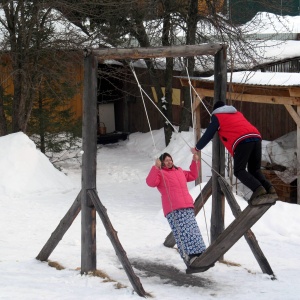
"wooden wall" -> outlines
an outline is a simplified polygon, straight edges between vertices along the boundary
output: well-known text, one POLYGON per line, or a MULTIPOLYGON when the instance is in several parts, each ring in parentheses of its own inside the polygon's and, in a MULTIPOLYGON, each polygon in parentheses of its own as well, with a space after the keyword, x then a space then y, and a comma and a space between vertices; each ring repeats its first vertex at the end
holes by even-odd
POLYGON ((283 135, 296 130, 296 124, 292 118, 283 105, 267 104, 262 104, 245 102, 235 101, 234 106, 242 112, 249 121, 250 121, 258 128, 262 135, 263 139, 272 141, 278 138, 283 135))
POLYGON ((285 72, 300 73, 300 59, 299 57, 295 57, 295 58, 286 59, 281 61, 274 62, 267 64, 257 66, 252 70, 260 70, 264 72, 285 72))
MULTIPOLYGON (((82 53, 78 51, 71 51, 67 53, 61 52, 58 51, 57 55, 62 57, 61 59, 65 60, 69 63, 64 63, 68 69, 66 71, 66 76, 70 76, 79 87, 78 91, 69 104, 72 108, 74 112, 76 119, 81 118, 83 110, 82 106, 83 88, 83 77, 84 77, 82 53)), ((0 56, 0 83, 6 95, 13 95, 14 91, 14 88, 12 76, 12 65, 11 59, 9 53, 2 53, 0 56)))
MULTIPOLYGON (((246 118, 258 128, 265 140, 273 140, 296 129, 296 125, 292 118, 283 105, 250 103, 249 102, 233 101, 233 105, 244 114, 246 118)), ((136 84, 133 82, 125 88, 130 92, 130 96, 127 96, 128 110, 128 115, 127 119, 128 125, 128 130, 124 130, 124 120, 125 101, 122 101, 115 104, 116 109, 116 113, 120 117, 116 117, 116 123, 118 123, 117 119, 122 120, 116 128, 121 131, 134 132, 149 132, 149 127, 147 121, 142 99, 136 84)), ((160 114, 151 102, 144 96, 148 115, 152 130, 163 128, 163 120, 160 114)), ((144 82, 143 87, 151 98, 153 98, 150 81, 145 71, 140 70, 141 74, 138 75, 142 82, 144 82)), ((180 124, 180 117, 182 109, 182 105, 173 105, 173 124, 176 126, 180 124)), ((201 128, 207 128, 210 121, 210 117, 203 105, 201 104, 201 128)), ((204 102, 209 111, 212 112, 213 98, 205 98, 204 102)), ((180 81, 174 77, 173 88, 181 88, 180 81)), ((182 99, 182 92, 181 94, 181 101, 182 99)))

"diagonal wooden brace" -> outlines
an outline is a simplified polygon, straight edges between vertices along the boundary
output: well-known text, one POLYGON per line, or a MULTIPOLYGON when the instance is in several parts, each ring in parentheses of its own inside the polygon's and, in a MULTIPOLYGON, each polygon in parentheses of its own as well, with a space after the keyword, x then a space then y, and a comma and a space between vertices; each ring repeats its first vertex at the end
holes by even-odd
POLYGON ((269 205, 262 205, 254 207, 248 205, 230 225, 221 233, 218 237, 207 249, 203 254, 192 263, 191 268, 203 268, 209 266, 211 266, 223 255, 249 230, 263 215, 273 204, 269 205))
POLYGON ((79 213, 81 209, 81 192, 79 192, 79 193, 72 205, 61 221, 44 246, 36 258, 37 259, 41 261, 47 261, 47 260, 51 254, 71 225, 79 213))
MULTIPOLYGON (((244 235, 245 238, 260 267, 263 273, 274 276, 274 274, 271 268, 258 243, 254 234, 251 229, 248 229, 244 235)), ((233 194, 229 185, 225 180, 224 178, 220 177, 219 176, 218 181, 223 192, 231 209, 233 214, 236 218, 241 214, 241 210, 233 194)))
POLYGON ((134 289, 138 295, 142 297, 146 297, 147 295, 138 277, 136 276, 128 259, 126 253, 119 240, 116 232, 107 214, 107 209, 103 205, 100 200, 97 193, 95 189, 90 189, 87 193, 89 197, 93 203, 99 215, 106 230, 107 235, 111 241, 111 242, 120 261, 134 289))

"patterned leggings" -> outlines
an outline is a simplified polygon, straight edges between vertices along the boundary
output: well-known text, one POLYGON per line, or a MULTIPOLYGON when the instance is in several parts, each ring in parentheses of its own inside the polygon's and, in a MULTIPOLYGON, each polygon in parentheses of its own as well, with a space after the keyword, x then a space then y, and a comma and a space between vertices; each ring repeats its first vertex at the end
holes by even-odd
POLYGON ((179 252, 182 258, 186 261, 187 259, 187 255, 203 253, 206 249, 206 247, 204 242, 199 228, 195 218, 194 209, 192 208, 186 208, 182 209, 176 210, 166 215, 166 217, 172 230, 179 252))

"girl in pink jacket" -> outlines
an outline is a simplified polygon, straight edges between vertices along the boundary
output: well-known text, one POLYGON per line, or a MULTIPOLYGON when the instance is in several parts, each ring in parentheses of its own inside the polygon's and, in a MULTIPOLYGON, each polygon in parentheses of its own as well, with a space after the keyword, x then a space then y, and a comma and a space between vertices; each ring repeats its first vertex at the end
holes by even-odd
POLYGON ((170 154, 164 153, 156 160, 155 164, 151 169, 146 179, 148 186, 157 188, 161 194, 162 205, 164 214, 168 221, 173 233, 180 254, 187 266, 189 267, 193 260, 202 254, 206 249, 199 227, 195 219, 193 199, 189 193, 187 185, 187 182, 197 180, 200 167, 199 158, 197 154, 193 154, 193 159, 191 163, 189 172, 173 165, 173 160, 170 154))

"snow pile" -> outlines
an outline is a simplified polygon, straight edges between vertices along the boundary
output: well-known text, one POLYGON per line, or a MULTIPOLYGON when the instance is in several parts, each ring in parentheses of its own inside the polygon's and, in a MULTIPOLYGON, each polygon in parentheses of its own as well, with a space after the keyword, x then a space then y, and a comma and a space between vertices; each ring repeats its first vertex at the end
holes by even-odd
POLYGON ((283 172, 275 171, 275 172, 279 178, 286 183, 289 184, 297 179, 297 132, 293 131, 271 142, 266 146, 266 150, 268 154, 270 162, 275 165, 286 167, 286 170, 282 171, 283 172))
POLYGON ((38 150, 33 142, 23 133, 19 132, 5 136, 0 138, 0 156, 1 160, 0 167, 0 194, 3 196, 18 197, 27 194, 38 193, 50 191, 59 192, 65 192, 71 190, 74 186, 67 176, 55 168, 50 162, 47 157, 38 150))

